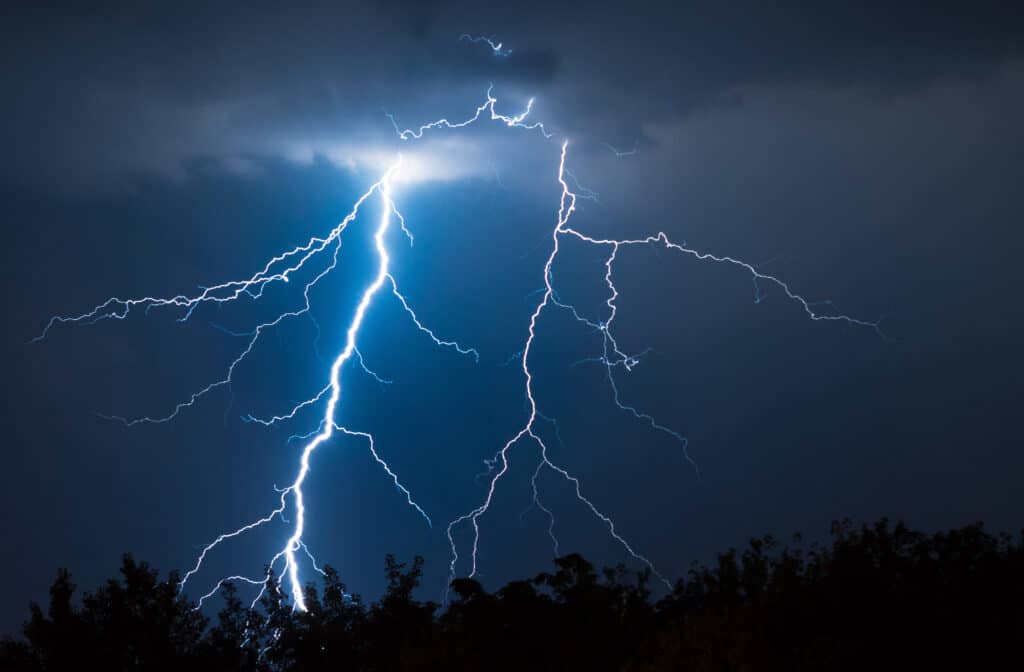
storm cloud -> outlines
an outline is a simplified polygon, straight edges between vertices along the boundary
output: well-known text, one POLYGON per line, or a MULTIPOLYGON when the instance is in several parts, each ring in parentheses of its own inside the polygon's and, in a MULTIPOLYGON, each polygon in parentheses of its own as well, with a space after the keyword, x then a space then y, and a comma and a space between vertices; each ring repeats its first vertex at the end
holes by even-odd
POLYGON ((186 3, 161 7, 124 3, 89 7, 33 4, 8 13, 3 28, 4 87, 8 104, 2 138, 12 154, 4 169, 25 179, 72 188, 108 185, 146 173, 182 180, 198 162, 213 162, 231 173, 253 172, 265 157, 339 156, 360 146, 386 146, 394 141, 385 110, 411 122, 443 114, 460 114, 481 101, 488 82, 510 111, 518 111, 529 96, 538 97, 538 114, 562 131, 588 143, 654 141, 643 129, 651 124, 677 123, 710 106, 741 105, 748 92, 855 88, 881 97, 926 87, 938 78, 983 79, 1021 56, 1023 28, 1018 14, 1000 5, 872 2, 827 7, 819 3, 636 3, 626 12, 616 3, 520 3, 485 6, 456 2, 317 3, 283 6, 278 3, 248 3, 243 11, 218 3, 186 3), (462 32, 499 35, 514 51, 507 59, 456 38, 462 32))

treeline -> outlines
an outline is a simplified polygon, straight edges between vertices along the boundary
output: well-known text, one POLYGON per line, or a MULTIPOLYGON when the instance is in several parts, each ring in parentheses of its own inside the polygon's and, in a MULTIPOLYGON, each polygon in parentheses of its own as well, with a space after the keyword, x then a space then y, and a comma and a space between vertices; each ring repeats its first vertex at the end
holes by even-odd
POLYGON ((405 565, 386 558, 387 589, 380 599, 368 604, 348 593, 335 572, 329 570, 319 589, 307 587, 307 612, 295 612, 272 580, 258 608, 251 612, 228 585, 223 609, 211 621, 178 593, 176 574, 161 582, 157 571, 125 555, 120 577, 75 600, 71 576, 62 569, 52 587, 47 611, 33 604, 21 638, 0 642, 0 669, 7 671, 72 670, 303 670, 689 670, 1020 669, 1024 664, 1024 538, 988 534, 979 524, 929 536, 883 520, 868 527, 836 522, 828 545, 780 548, 771 537, 752 540, 748 549, 723 553, 712 566, 695 566, 667 597, 652 601, 647 572, 631 573, 620 567, 599 572, 578 554, 556 559, 554 570, 488 593, 474 580, 455 580, 447 608, 416 598, 423 559, 405 565))

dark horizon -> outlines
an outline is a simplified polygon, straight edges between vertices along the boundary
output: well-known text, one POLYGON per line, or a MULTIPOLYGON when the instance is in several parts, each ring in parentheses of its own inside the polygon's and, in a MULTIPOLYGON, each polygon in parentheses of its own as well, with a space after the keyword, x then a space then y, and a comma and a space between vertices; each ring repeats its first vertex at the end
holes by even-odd
MULTIPOLYGON (((601 565, 654 566, 669 578, 763 533, 822 535, 832 519, 901 519, 926 532, 982 521, 994 531, 1024 527, 1024 452, 1017 425, 1024 361, 1018 263, 1024 248, 1024 12, 1012 3, 868 3, 845 9, 800 2, 762 3, 520 3, 510 6, 392 0, 282 8, 270 3, 164 8, 19 4, 3 10, 6 162, 0 180, 9 237, 3 259, 6 459, 0 573, 15 579, 0 617, 0 633, 17 633, 29 601, 44 602, 56 566, 69 566, 84 586, 99 585, 127 550, 159 567, 189 570, 210 540, 269 513, 294 475, 303 443, 288 437, 316 430, 320 409, 269 429, 246 419, 278 415, 322 389, 363 290, 377 271, 372 229, 383 207, 373 199, 344 235, 338 266, 313 293, 310 312, 267 331, 234 379, 167 423, 125 426, 109 417, 159 416, 222 375, 256 325, 295 307, 299 281, 272 287, 262 301, 202 306, 185 322, 165 307, 86 325, 58 324, 33 344, 53 315, 81 315, 109 297, 189 295, 260 269, 267 259, 334 228, 401 152, 405 158, 391 194, 416 240, 412 246, 393 225, 386 242, 396 283, 422 323, 480 358, 430 343, 386 286, 359 331, 358 356, 381 380, 347 363, 337 421, 375 437, 375 448, 410 494, 398 489, 359 436, 335 436, 314 454, 303 543, 353 589, 372 598, 384 554, 427 558, 421 589, 431 599, 448 583, 448 525, 485 501, 487 460, 523 427, 531 412, 519 359, 540 296, 562 192, 557 178, 564 140, 567 189, 578 195, 571 226, 599 239, 634 240, 658 234, 698 251, 745 261, 808 300, 806 307, 740 266, 702 261, 659 244, 624 246, 615 259, 615 341, 638 360, 620 360, 608 385, 603 334, 554 306, 540 315, 530 356, 539 438, 615 530, 577 498, 573 484, 552 468, 539 472, 542 508, 532 502, 531 476, 543 456, 533 440, 515 445, 492 506, 481 520, 477 577, 488 590, 540 570, 556 554, 545 509, 554 513, 559 556, 577 552, 601 565), (490 85, 500 114, 530 113, 553 137, 491 120, 405 142, 394 131, 443 118, 464 119, 485 100, 490 85), (494 36, 507 54, 459 36, 494 36)), ((568 236, 550 277, 552 296, 598 322, 608 319, 607 249, 568 236)), ((216 548, 187 591, 195 598, 228 574, 258 575, 290 535, 295 502, 279 521, 216 548)), ((455 528, 457 579, 470 573, 471 527, 455 528)))

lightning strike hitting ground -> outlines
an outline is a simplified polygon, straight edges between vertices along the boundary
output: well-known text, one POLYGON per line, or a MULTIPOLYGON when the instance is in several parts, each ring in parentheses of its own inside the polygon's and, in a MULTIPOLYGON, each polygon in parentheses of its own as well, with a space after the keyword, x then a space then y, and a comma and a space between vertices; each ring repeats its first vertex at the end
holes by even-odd
MULTIPOLYGON (((378 259, 377 276, 365 290, 347 330, 344 348, 331 365, 328 384, 314 396, 299 403, 287 413, 267 419, 244 415, 243 420, 268 425, 294 417, 298 411, 327 399, 322 420, 317 430, 299 438, 308 441, 302 451, 297 474, 291 485, 279 490, 278 506, 261 518, 219 536, 202 548, 195 564, 181 579, 181 589, 201 569, 208 554, 222 543, 279 519, 283 520, 290 503, 294 511, 292 533, 281 550, 271 558, 268 566, 272 571, 283 558, 280 579, 288 578, 294 608, 305 609, 296 554, 303 550, 318 571, 314 559, 302 540, 307 517, 302 487, 309 472, 312 453, 336 433, 366 440, 372 457, 384 470, 409 504, 431 525, 430 517, 413 499, 410 492, 377 451, 371 434, 346 428, 336 422, 336 413, 341 394, 341 369, 353 358, 365 372, 381 382, 386 382, 366 367, 356 345, 360 328, 371 303, 385 283, 418 329, 430 337, 436 344, 479 359, 477 350, 440 338, 419 319, 389 271, 390 258, 384 241, 393 217, 398 219, 403 232, 411 237, 391 196, 391 178, 401 168, 400 156, 378 182, 373 185, 358 199, 351 212, 324 238, 314 237, 307 243, 270 259, 261 270, 246 280, 232 281, 204 289, 192 297, 181 295, 170 298, 110 299, 79 316, 51 318, 41 334, 31 341, 38 342, 57 324, 90 324, 106 319, 125 319, 135 308, 178 307, 185 311, 180 320, 188 320, 199 304, 231 302, 244 296, 259 300, 268 285, 278 282, 284 283, 321 252, 330 252, 330 263, 303 287, 303 306, 298 310, 287 311, 241 335, 249 337, 248 343, 230 364, 224 376, 195 392, 163 416, 130 418, 108 416, 130 426, 141 423, 161 423, 169 421, 213 390, 230 385, 235 371, 251 352, 265 330, 287 319, 307 314, 310 310, 310 289, 337 266, 343 231, 356 219, 363 204, 376 192, 381 200, 381 217, 374 239, 378 259)), ((200 605, 228 580, 265 586, 265 580, 235 575, 218 580, 213 589, 199 598, 200 605)))
MULTIPOLYGON (((556 225, 552 233, 552 249, 544 267, 544 288, 529 321, 528 334, 523 349, 519 353, 529 411, 526 422, 487 463, 491 476, 484 501, 477 507, 450 522, 446 531, 451 550, 450 579, 456 578, 459 554, 453 531, 460 525, 468 522, 472 529, 469 578, 477 575, 480 532, 479 519, 490 509, 497 485, 509 468, 508 452, 513 446, 524 440, 532 440, 540 448, 540 461, 531 478, 533 504, 550 518, 548 530, 556 556, 560 545, 554 532, 555 520, 553 513, 541 503, 536 479, 546 467, 570 483, 576 496, 607 528, 610 535, 634 558, 643 563, 671 590, 671 584, 644 555, 637 552, 617 530, 614 521, 583 494, 580 481, 564 468, 550 461, 546 444, 535 430, 536 418, 547 419, 539 412, 533 392, 534 375, 529 367, 529 355, 536 336, 537 320, 548 304, 566 310, 578 321, 603 335, 603 354, 593 360, 604 364, 616 407, 680 442, 685 458, 697 469, 687 450, 688 442, 681 434, 657 422, 654 417, 622 402, 613 369, 621 367, 628 372, 638 365, 644 353, 631 355, 622 351, 612 332, 612 324, 616 316, 618 291, 613 281, 613 265, 622 246, 658 244, 700 260, 734 265, 750 274, 756 289, 755 302, 761 298, 760 282, 768 282, 781 288, 788 298, 799 303, 812 320, 837 321, 872 328, 881 335, 878 323, 861 320, 840 314, 816 313, 812 303, 792 291, 786 283, 773 276, 760 272, 751 264, 729 257, 704 253, 671 241, 663 232, 637 239, 599 239, 584 234, 568 226, 569 219, 575 211, 578 197, 597 201, 597 194, 581 186, 565 165, 568 141, 562 141, 557 179, 562 189, 556 225), (554 286, 552 269, 560 250, 562 236, 570 236, 587 244, 611 247, 605 263, 605 279, 609 292, 606 302, 609 311, 606 319, 597 321, 583 317, 575 307, 561 301, 554 286), (575 183, 579 193, 570 190, 567 177, 575 183)), ((503 121, 509 126, 540 130, 546 139, 553 136, 540 123, 522 124, 533 104, 532 98, 523 114, 513 117, 499 115, 495 110, 495 100, 488 89, 487 99, 469 119, 455 123, 443 118, 415 129, 399 130, 395 119, 390 118, 401 140, 420 139, 427 130, 462 128, 478 121, 485 110, 489 110, 491 119, 503 121)), ((618 158, 633 155, 637 148, 623 153, 608 145, 618 158)))
MULTIPOLYGON (((385 240, 394 218, 412 245, 413 239, 391 196, 392 180, 401 168, 401 156, 356 202, 351 212, 323 238, 313 237, 307 243, 272 258, 253 276, 205 288, 197 295, 166 298, 109 299, 80 316, 52 317, 34 342, 44 339, 53 327, 62 324, 89 324, 108 319, 123 320, 136 309, 175 308, 183 312, 178 319, 185 322, 203 304, 224 304, 244 297, 259 300, 270 285, 287 282, 322 252, 330 261, 304 285, 302 305, 238 335, 250 339, 221 378, 198 390, 167 413, 153 417, 115 418, 126 425, 167 422, 214 390, 231 385, 234 372, 244 362, 266 330, 290 318, 306 316, 320 329, 310 310, 310 290, 337 266, 344 231, 358 217, 361 206, 375 194, 380 198, 381 215, 373 237, 377 264, 375 277, 364 289, 346 330, 344 347, 331 363, 326 383, 317 393, 283 413, 265 419, 247 415, 243 420, 268 425, 292 419, 302 410, 323 403, 323 413, 317 428, 307 434, 290 436, 289 441, 304 441, 296 474, 290 484, 277 490, 279 503, 264 516, 215 538, 202 548, 193 567, 181 578, 181 589, 202 568, 208 554, 223 543, 277 520, 289 523, 291 531, 282 548, 267 563, 271 572, 280 564, 279 587, 287 577, 294 609, 305 610, 298 555, 301 550, 317 572, 322 572, 303 540, 307 519, 303 489, 316 450, 337 435, 365 440, 371 454, 409 504, 431 526, 431 519, 377 451, 373 435, 341 426, 336 418, 342 399, 342 369, 352 361, 380 383, 389 383, 367 367, 357 346, 364 318, 386 283, 411 322, 437 345, 480 360, 478 351, 439 337, 418 318, 390 271, 390 258, 385 240), (291 511, 292 521, 285 521, 285 511, 291 511)), ((456 577, 460 557, 454 535, 459 526, 468 523, 473 532, 468 577, 477 575, 481 518, 489 511, 499 482, 509 470, 509 451, 518 443, 532 441, 539 447, 540 459, 530 479, 534 505, 549 517, 548 532, 556 555, 559 550, 554 513, 542 504, 537 479, 546 468, 566 481, 579 501, 605 525, 610 535, 635 559, 645 564, 668 587, 670 582, 620 534, 613 520, 584 495, 579 479, 549 458, 548 446, 537 431, 537 418, 552 423, 558 437, 558 422, 540 413, 534 394, 534 374, 530 367, 530 355, 537 336, 538 319, 548 306, 564 310, 589 329, 602 333, 602 354, 583 360, 604 365, 616 407, 679 442, 688 461, 686 438, 621 399, 614 371, 633 371, 647 351, 630 355, 621 349, 612 331, 619 294, 613 280, 614 265, 620 248, 655 244, 699 260, 729 265, 749 274, 755 284, 756 300, 761 297, 760 282, 778 286, 790 300, 797 302, 812 320, 842 322, 879 330, 878 324, 840 314, 816 312, 814 304, 792 291, 786 283, 744 261, 698 251, 672 241, 662 232, 637 238, 611 239, 595 238, 569 226, 579 198, 597 198, 596 194, 580 186, 566 167, 568 141, 561 142, 556 176, 561 192, 555 227, 551 234, 551 249, 543 268, 543 287, 531 313, 522 350, 517 354, 524 377, 528 414, 523 426, 487 461, 487 493, 481 504, 447 524, 446 535, 451 548, 450 577, 456 577), (586 317, 572 305, 562 301, 554 285, 553 272, 562 244, 568 240, 609 249, 605 259, 606 317, 594 319, 586 317), (578 193, 569 187, 567 176, 576 186, 578 193)), ((554 136, 539 122, 524 122, 532 110, 533 100, 516 116, 499 114, 490 87, 485 101, 469 118, 455 123, 443 118, 412 129, 401 130, 393 116, 388 115, 400 140, 416 141, 429 131, 461 129, 486 117, 508 127, 537 131, 546 139, 554 136)), ((198 600, 200 605, 229 580, 262 587, 254 606, 267 588, 267 579, 233 575, 220 579, 198 600)), ((470 42, 487 42, 497 55, 502 55, 500 42, 464 35, 470 42)), ((617 156, 630 155, 613 149, 617 156)))
POLYGON ((557 549, 558 542, 553 532, 554 519, 549 510, 540 503, 535 479, 542 467, 548 467, 573 485, 577 498, 587 506, 608 528, 609 532, 626 550, 630 555, 644 563, 671 589, 671 583, 658 572, 650 560, 635 551, 616 530, 614 522, 582 494, 579 480, 563 468, 555 464, 549 459, 547 445, 534 430, 534 425, 539 413, 533 393, 533 375, 529 367, 529 354, 535 340, 537 320, 545 307, 550 303, 554 303, 551 270, 559 251, 560 236, 576 207, 576 196, 569 188, 565 180, 565 161, 568 142, 563 141, 557 177, 562 189, 556 226, 552 234, 553 242, 552 250, 544 266, 545 290, 529 321, 528 336, 522 354, 521 363, 526 382, 526 394, 529 405, 529 415, 526 423, 499 451, 491 463, 501 465, 491 479, 485 501, 479 506, 448 524, 447 533, 452 552, 450 567, 450 577, 454 580, 459 556, 453 534, 454 528, 464 522, 469 521, 473 529, 470 578, 477 573, 477 556, 479 544, 479 518, 490 508, 498 482, 509 468, 508 450, 526 436, 537 443, 541 451, 541 461, 531 480, 534 494, 534 503, 549 515, 551 522, 548 530, 557 549))

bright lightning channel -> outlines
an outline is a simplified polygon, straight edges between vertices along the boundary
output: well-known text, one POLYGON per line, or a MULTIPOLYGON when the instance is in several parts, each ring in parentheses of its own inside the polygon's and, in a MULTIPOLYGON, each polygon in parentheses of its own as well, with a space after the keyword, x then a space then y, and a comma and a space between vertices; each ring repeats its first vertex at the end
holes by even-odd
MULTIPOLYGON (((259 299, 268 285, 286 282, 320 252, 330 252, 330 263, 303 286, 303 307, 285 312, 241 335, 249 337, 248 343, 230 364, 224 377, 201 388, 164 415, 133 418, 110 416, 128 426, 144 423, 165 423, 216 389, 230 386, 236 369, 247 358, 265 330, 287 319, 310 314, 310 289, 337 266, 343 231, 356 219, 363 204, 376 192, 381 199, 381 216, 374 237, 378 263, 375 279, 364 291, 347 330, 344 348, 331 365, 328 384, 314 396, 299 403, 286 413, 266 419, 246 415, 243 420, 268 425, 294 417, 301 410, 327 399, 318 430, 297 438, 307 441, 302 450, 297 474, 291 484, 278 491, 278 506, 261 518, 219 536, 202 548, 193 567, 181 578, 180 589, 201 569, 209 553, 225 542, 283 517, 290 503, 295 512, 291 534, 280 551, 267 564, 271 570, 283 560, 279 583, 287 576, 294 607, 305 611, 297 554, 301 549, 316 564, 303 539, 306 522, 306 508, 302 487, 310 470, 312 454, 336 433, 366 440, 372 457, 384 470, 409 504, 432 526, 431 519, 377 451, 372 434, 352 430, 338 424, 335 419, 342 392, 341 372, 344 365, 354 359, 366 373, 381 382, 388 382, 367 368, 357 347, 357 338, 366 313, 381 288, 386 284, 416 327, 430 337, 436 344, 479 359, 479 353, 454 341, 441 339, 420 320, 407 299, 399 290, 397 281, 390 271, 390 257, 384 242, 393 218, 398 219, 403 232, 413 241, 391 196, 391 181, 402 165, 400 156, 385 174, 358 199, 351 212, 325 238, 313 237, 305 244, 270 259, 259 272, 244 280, 231 281, 203 289, 199 295, 167 298, 147 297, 136 299, 111 298, 81 316, 54 316, 32 342, 41 341, 57 324, 91 324, 108 319, 124 320, 136 309, 148 310, 158 307, 176 307, 184 310, 181 321, 188 320, 199 305, 206 303, 226 303, 244 297, 259 299)), ((267 587, 264 580, 234 574, 219 580, 210 591, 200 596, 199 607, 229 580, 267 587)), ((264 594, 262 589, 253 604, 264 594)))

